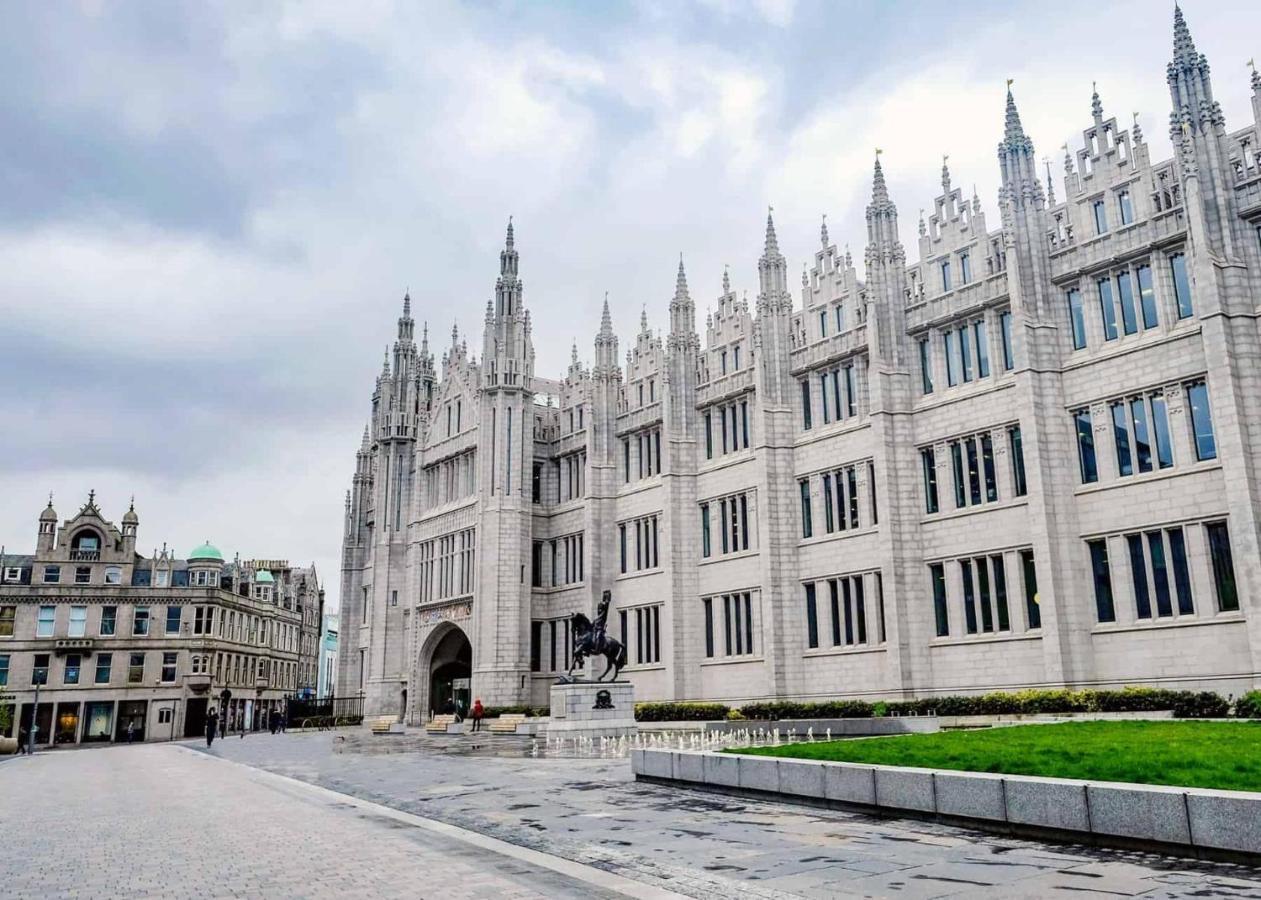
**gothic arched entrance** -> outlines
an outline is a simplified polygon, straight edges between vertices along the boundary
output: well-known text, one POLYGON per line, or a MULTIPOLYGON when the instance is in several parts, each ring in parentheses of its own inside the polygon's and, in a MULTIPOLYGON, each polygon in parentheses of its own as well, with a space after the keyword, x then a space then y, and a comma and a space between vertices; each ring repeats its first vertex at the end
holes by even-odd
POLYGON ((428 680, 428 711, 435 714, 455 712, 466 716, 471 704, 472 647, 467 637, 458 626, 450 625, 431 637, 432 649, 429 655, 427 668, 428 680))

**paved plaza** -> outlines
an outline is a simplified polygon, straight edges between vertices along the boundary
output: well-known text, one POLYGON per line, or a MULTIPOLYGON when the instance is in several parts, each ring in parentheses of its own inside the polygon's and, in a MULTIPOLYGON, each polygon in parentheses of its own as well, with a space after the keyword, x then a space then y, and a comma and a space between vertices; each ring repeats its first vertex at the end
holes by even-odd
POLYGON ((218 741, 209 752, 197 744, 54 752, 0 763, 0 792, 6 811, 21 810, 28 823, 7 829, 0 878, 9 896, 221 896, 664 897, 1046 897, 1050 896, 1261 897, 1261 870, 1000 837, 932 823, 892 820, 634 783, 626 759, 532 757, 529 743, 507 738, 380 736, 351 732, 249 736, 218 741), (55 835, 76 835, 89 850, 82 858, 67 854, 55 835))

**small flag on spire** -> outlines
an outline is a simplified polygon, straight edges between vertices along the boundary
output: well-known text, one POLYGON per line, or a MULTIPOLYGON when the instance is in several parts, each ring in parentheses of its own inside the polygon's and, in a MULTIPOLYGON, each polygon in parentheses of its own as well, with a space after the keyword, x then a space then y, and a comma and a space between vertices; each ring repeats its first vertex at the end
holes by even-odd
POLYGON ((1010 88, 1014 82, 1014 79, 1010 77, 1006 79, 1006 86, 1009 90, 1010 88))

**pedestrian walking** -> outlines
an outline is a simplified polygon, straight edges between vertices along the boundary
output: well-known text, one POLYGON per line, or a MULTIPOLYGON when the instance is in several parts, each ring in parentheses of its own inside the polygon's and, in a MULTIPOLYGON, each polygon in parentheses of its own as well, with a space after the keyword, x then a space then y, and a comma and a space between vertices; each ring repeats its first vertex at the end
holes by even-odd
POLYGON ((471 715, 473 722, 472 732, 477 732, 481 729, 481 724, 485 711, 481 700, 478 697, 475 701, 471 711, 471 715))
POLYGON ((283 711, 279 711, 279 729, 281 733, 285 733, 287 725, 287 712, 283 711))
POLYGON ((277 734, 278 726, 278 718, 274 710, 268 713, 268 726, 269 732, 273 735, 277 734))
POLYGON ((217 726, 217 714, 212 710, 207 718, 206 727, 206 739, 207 747, 211 746, 216 736, 217 726))
POLYGON ((135 725, 134 720, 129 720, 126 733, 128 745, 134 743, 135 735, 135 725))

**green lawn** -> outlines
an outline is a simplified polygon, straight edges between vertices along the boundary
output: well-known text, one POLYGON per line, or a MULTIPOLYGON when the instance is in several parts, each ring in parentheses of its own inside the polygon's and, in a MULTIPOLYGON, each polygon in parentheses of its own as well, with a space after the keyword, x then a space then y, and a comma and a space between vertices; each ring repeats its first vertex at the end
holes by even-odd
POLYGON ((1108 781, 1252 791, 1261 792, 1261 722, 1123 721, 1096 721, 1037 725, 810 743, 796 743, 777 747, 740 749, 733 752, 808 759, 1108 781))

